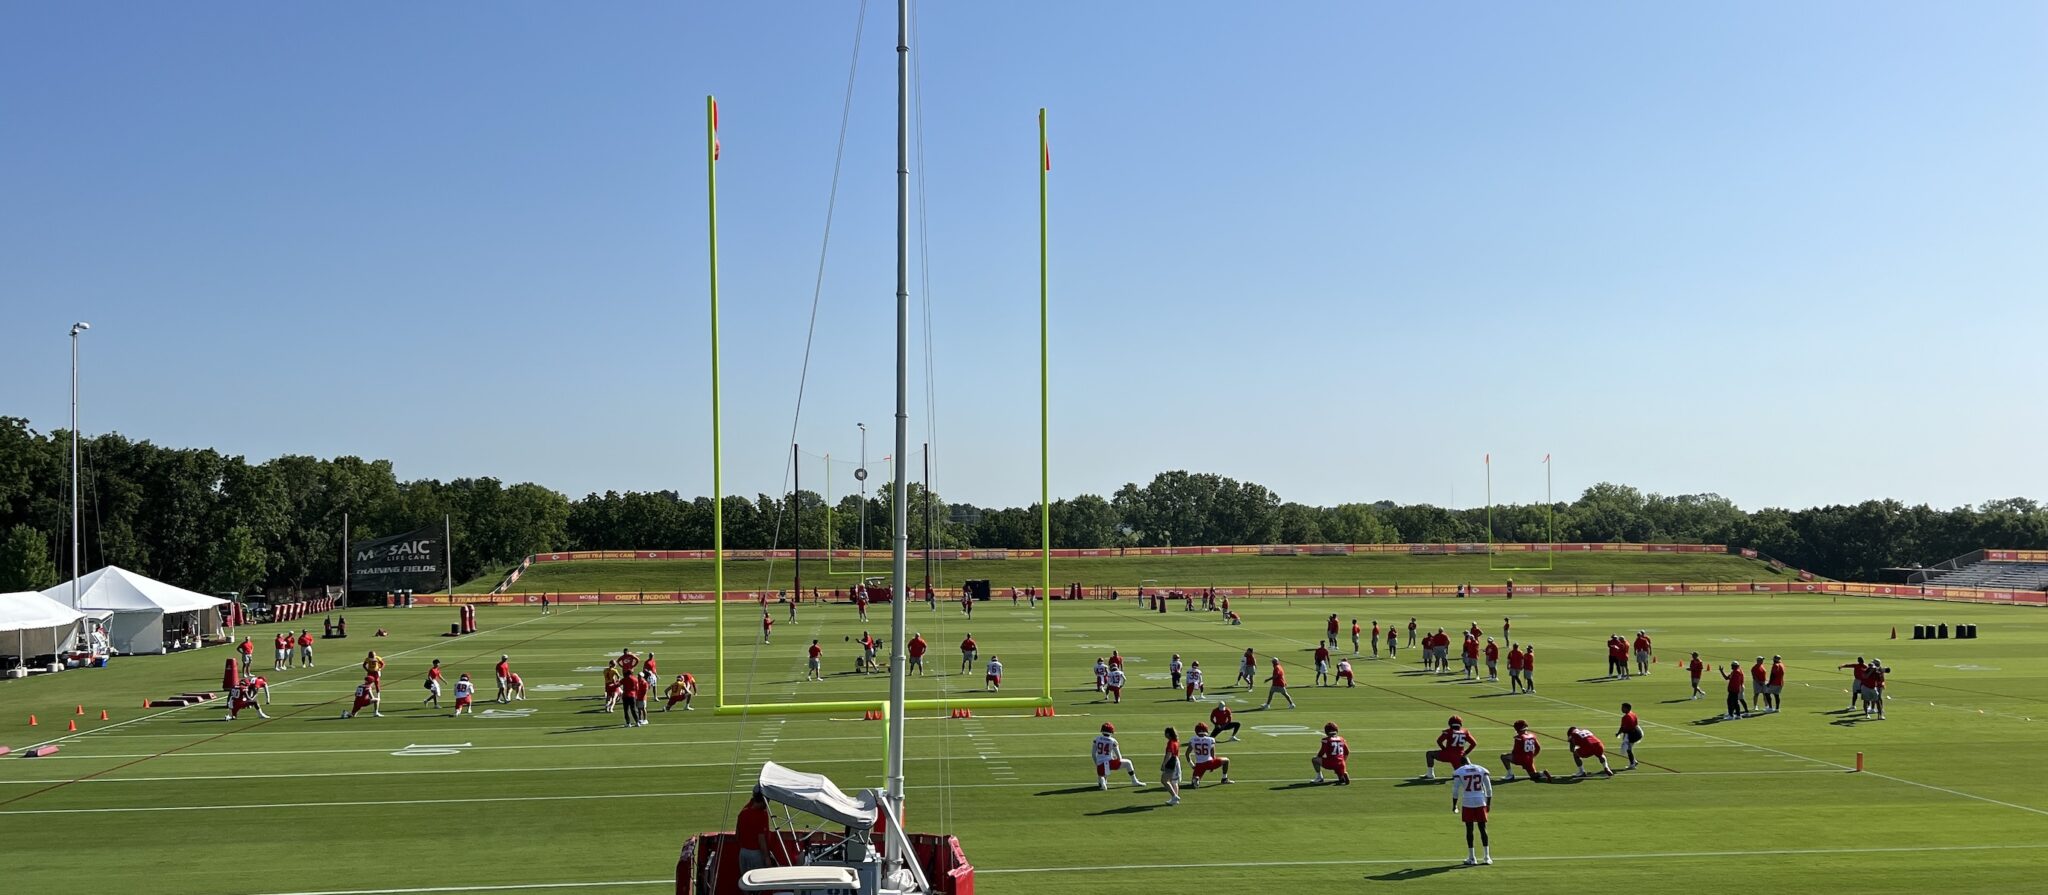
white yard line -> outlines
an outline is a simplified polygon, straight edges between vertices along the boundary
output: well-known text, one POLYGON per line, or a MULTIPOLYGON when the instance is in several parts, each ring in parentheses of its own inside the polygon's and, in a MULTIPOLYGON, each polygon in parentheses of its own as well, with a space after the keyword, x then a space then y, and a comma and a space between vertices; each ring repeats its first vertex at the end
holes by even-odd
MULTIPOLYGON (((320 801, 248 804, 118 806, 89 808, 0 810, 0 816, 218 811, 238 810, 521 802, 570 801, 609 799, 687 798, 729 795, 727 790, 706 791, 462 798, 448 799, 320 801)), ((1043 788, 1082 790, 1094 788, 1080 777, 1055 781, 978 783, 911 787, 912 792, 960 789, 1043 788)), ((1763 776, 1797 774, 1835 774, 1834 770, 1710 771, 1704 775, 1731 776, 1763 776)), ((1415 780, 1414 776, 1353 776, 1353 781, 1400 782, 1415 780)), ((1299 777, 1242 780, 1244 784, 1297 784, 1305 782, 1299 777)), ((844 759, 805 763, 843 763, 874 764, 870 759, 844 759)), ((1678 775, 1652 775, 1644 780, 1676 780, 1678 775)), ((1161 791, 1156 784, 1137 790, 1144 792, 1161 791)), ((705 766, 728 766, 730 762, 720 762, 705 766)), ((1118 784, 1113 790, 1125 788, 1118 784)))

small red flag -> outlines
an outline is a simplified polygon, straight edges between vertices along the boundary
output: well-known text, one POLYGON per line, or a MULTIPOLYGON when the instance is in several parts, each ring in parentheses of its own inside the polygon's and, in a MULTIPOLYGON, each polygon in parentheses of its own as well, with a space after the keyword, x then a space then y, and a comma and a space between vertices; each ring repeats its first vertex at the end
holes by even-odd
POLYGON ((1044 125, 1045 121, 1044 110, 1041 110, 1039 116, 1039 122, 1041 130, 1041 145, 1043 169, 1048 172, 1051 170, 1049 141, 1044 137, 1044 125))
POLYGON ((719 117, 718 106, 714 98, 711 102, 711 122, 713 135, 712 148, 712 158, 714 162, 719 160, 721 153, 721 142, 717 135, 719 124, 719 117))
POLYGON ((1484 460, 1485 464, 1490 465, 1490 452, 1485 455, 1484 460))

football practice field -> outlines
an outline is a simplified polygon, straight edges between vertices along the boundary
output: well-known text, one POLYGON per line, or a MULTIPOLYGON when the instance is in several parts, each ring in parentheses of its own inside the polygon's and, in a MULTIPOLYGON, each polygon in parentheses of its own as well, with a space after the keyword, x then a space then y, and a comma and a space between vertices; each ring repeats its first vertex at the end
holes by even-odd
MULTIPOLYGON (((908 723, 909 828, 958 835, 984 893, 1337 891, 1701 892, 2011 893, 2037 886, 2048 848, 2048 614, 2021 608, 1785 595, 1777 597, 1234 600, 1245 624, 1229 627, 1214 612, 1146 612, 1130 601, 1054 604, 1054 718, 994 709, 960 721, 918 711, 908 723), (1357 687, 1315 688, 1309 657, 1329 612, 1350 620, 1499 632, 1512 615, 1514 641, 1537 645, 1538 695, 1512 695, 1500 684, 1421 673, 1404 635, 1398 658, 1357 658, 1357 687), (1449 784, 1418 782, 1424 755, 1450 714, 1462 715, 1495 775, 1517 718, 1540 732, 1552 783, 1499 783, 1492 813, 1493 866, 1468 868, 1449 784), (1236 785, 1204 784, 1171 808, 1156 781, 1162 728, 1174 724, 1185 739, 1219 699, 1236 709, 1245 734, 1224 746, 1236 785), (1721 722, 1723 684, 1711 670, 1694 702, 1678 662, 1693 650, 1720 664, 1782 654, 1791 671, 1782 713, 1721 722), (1619 753, 1614 737, 1621 701, 1632 701, 1647 726, 1638 770, 1570 782, 1564 729, 1584 725, 1619 753), (1230 686, 1243 648, 1285 660, 1298 709, 1257 710, 1266 693, 1230 686), (1846 664, 1862 654, 1891 667, 1887 721, 1848 711, 1846 664), (1096 790, 1088 743, 1110 721, 1148 786, 1096 790), (1605 679, 1605 637, 1648 629, 1659 660, 1648 677, 1605 679), (1351 787, 1308 785, 1321 725, 1335 721, 1353 748, 1351 787), (1092 687, 1092 662, 1116 648, 1132 676, 1122 704, 1105 704, 1092 687), (1174 652, 1205 666, 1209 699, 1189 704, 1163 680, 1174 652), (1978 623, 1980 640, 1910 641, 1913 623, 1978 623)), ((0 892, 102 891, 181 895, 672 891, 677 848, 693 832, 728 829, 763 760, 830 776, 845 790, 880 784, 886 727, 857 713, 717 715, 710 605, 479 609, 480 634, 446 638, 452 607, 349 612, 351 638, 318 642, 318 667, 272 674, 271 720, 225 721, 222 703, 144 711, 145 698, 218 688, 226 649, 116 660, 111 667, 0 684, 0 804, 0 892), (654 712, 651 726, 628 729, 600 709, 600 668, 623 648, 656 654, 664 683, 686 670, 701 681, 697 712, 654 712), (423 673, 433 658, 481 682, 477 715, 458 718, 421 706, 423 673), (384 717, 341 718, 369 648, 386 657, 384 717), (503 653, 528 684, 527 701, 494 705, 491 668, 503 653), (30 760, 19 750, 46 741, 62 751, 30 760)), ((850 606, 805 606, 794 623, 777 607, 773 644, 759 645, 757 608, 730 607, 726 701, 880 699, 887 677, 852 672, 861 630, 886 633, 888 606, 862 625, 850 606), (803 683, 804 647, 818 638, 828 680, 803 683)), ((911 698, 980 695, 982 668, 961 673, 957 644, 967 632, 1006 664, 1004 696, 1040 693, 1042 631, 1037 613, 999 598, 965 619, 956 604, 912 605, 909 626, 930 641, 934 676, 911 679, 911 698)), ((264 668, 271 626, 251 627, 264 668)))

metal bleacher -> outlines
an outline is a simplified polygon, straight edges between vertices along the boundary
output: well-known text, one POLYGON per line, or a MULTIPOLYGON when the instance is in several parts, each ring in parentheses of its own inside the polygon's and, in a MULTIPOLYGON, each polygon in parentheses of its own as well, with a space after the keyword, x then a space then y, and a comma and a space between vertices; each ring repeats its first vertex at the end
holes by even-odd
POLYGON ((1980 561, 1927 577, 1923 583, 1930 586, 1976 588, 2002 590, 2048 590, 2048 563, 1980 561))

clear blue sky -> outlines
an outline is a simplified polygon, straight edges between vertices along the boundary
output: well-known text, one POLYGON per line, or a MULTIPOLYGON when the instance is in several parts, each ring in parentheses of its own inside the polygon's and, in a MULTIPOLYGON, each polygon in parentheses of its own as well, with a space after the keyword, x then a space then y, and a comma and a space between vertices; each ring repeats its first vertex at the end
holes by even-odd
MULTIPOLYGON (((1178 467, 1266 483, 1291 500, 1479 502, 1482 453, 1494 453, 1500 495, 1540 498, 1538 458, 1555 453, 1560 496, 1605 479, 1669 493, 1716 490, 1751 508, 1892 497, 1945 505, 2048 491, 2040 400, 2048 312, 2048 6, 2038 3, 1428 4, 953 3, 920 11, 941 492, 981 504, 1021 504, 1036 497, 1035 109, 1053 116, 1054 493, 1101 492, 1178 467)), ((0 37, 0 409, 48 430, 66 424, 66 326, 88 319, 85 428, 265 458, 285 453, 390 457, 404 478, 487 475, 565 490, 709 488, 703 95, 721 97, 728 492, 779 489, 857 5, 810 2, 554 4, 10 4, 0 37)), ((893 4, 870 7, 801 442, 845 457, 863 421, 887 440, 893 278, 893 4)))

